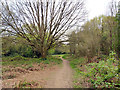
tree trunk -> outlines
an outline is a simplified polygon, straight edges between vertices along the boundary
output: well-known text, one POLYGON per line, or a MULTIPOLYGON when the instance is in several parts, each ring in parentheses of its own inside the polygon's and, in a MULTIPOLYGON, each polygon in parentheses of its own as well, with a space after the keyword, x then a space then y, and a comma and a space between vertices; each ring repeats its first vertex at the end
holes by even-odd
POLYGON ((43 49, 41 53, 42 58, 45 59, 46 59, 47 54, 47 50, 43 49))
POLYGON ((112 50, 112 28, 111 26, 110 33, 110 50, 112 50))

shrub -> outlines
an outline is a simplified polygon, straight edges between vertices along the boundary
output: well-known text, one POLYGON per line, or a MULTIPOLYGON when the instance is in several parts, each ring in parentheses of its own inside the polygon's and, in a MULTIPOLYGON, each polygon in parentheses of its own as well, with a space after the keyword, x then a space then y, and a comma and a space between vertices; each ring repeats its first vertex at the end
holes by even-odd
POLYGON ((113 52, 111 52, 108 57, 106 61, 101 61, 98 63, 91 63, 87 65, 86 66, 87 72, 84 73, 87 78, 88 76, 89 80, 93 86, 94 87, 104 87, 108 88, 109 86, 109 88, 113 87, 117 87, 115 86, 119 83, 117 82, 118 80, 118 69, 117 65, 118 61, 116 60, 114 56, 116 54, 113 52))

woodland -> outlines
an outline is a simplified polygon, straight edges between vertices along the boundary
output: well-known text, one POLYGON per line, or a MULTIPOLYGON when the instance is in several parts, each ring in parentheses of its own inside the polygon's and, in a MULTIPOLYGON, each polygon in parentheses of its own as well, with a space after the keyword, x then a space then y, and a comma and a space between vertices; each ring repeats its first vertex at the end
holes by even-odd
MULTIPOLYGON (((1 66, 2 64, 1 77, 3 82, 3 88, 7 87, 4 83, 6 83, 8 79, 12 79, 16 78, 22 74, 33 71, 40 72, 39 70, 45 70, 48 68, 64 63, 64 60, 68 61, 70 66, 74 72, 74 78, 71 83, 73 83, 72 88, 111 88, 120 89, 120 81, 119 77, 120 73, 120 5, 113 0, 109 5, 108 9, 109 15, 101 15, 90 20, 86 20, 87 14, 87 10, 86 12, 84 0, 79 0, 79 2, 75 2, 64 0, 58 2, 54 0, 50 2, 49 0, 41 1, 43 0, 34 0, 36 1, 27 0, 18 2, 10 2, 6 1, 1 3, 2 9, 1 15, 0 17, 2 22, 2 26, 0 26, 0 31, 2 42, 1 41, 2 47, 2 56, 1 54, 2 59, 1 66)), ((38 82, 33 82, 25 81, 24 78, 19 83, 12 86, 12 88, 45 88, 38 85, 38 82)))

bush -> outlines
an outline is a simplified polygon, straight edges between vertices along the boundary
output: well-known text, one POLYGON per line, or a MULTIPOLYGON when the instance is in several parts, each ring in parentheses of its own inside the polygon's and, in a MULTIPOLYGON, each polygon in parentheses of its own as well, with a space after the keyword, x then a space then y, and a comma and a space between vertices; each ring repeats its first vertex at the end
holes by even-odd
POLYGON ((87 65, 86 66, 87 72, 84 73, 87 78, 88 76, 89 80, 94 87, 103 87, 110 88, 117 87, 115 86, 119 83, 117 82, 118 80, 118 69, 117 64, 118 66, 118 61, 116 60, 114 56, 116 54, 113 52, 111 52, 108 57, 106 61, 101 61, 98 63, 91 63, 87 65))

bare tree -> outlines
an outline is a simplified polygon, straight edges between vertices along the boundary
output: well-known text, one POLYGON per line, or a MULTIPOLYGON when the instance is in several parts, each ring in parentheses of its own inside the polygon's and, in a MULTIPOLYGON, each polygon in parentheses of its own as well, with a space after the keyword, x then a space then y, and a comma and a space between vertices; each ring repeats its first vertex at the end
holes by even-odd
POLYGON ((116 16, 117 10, 117 2, 114 0, 112 0, 109 4, 109 10, 110 14, 109 12, 110 16, 116 16))
POLYGON ((2 19, 6 25, 5 24, 6 28, 2 31, 6 31, 10 33, 14 33, 14 34, 19 36, 25 39, 29 44, 31 46, 41 53, 42 57, 45 58, 47 54, 47 51, 53 47, 55 47, 58 43, 62 42, 60 39, 63 34, 68 30, 73 27, 80 22, 84 20, 85 14, 86 14, 84 6, 84 0, 79 0, 79 2, 74 2, 66 0, 64 0, 57 2, 54 0, 51 3, 49 0, 45 0, 44 2, 41 0, 34 1, 34 2, 26 0, 26 1, 19 2, 15 2, 11 4, 10 4, 6 1, 7 2, 2 2, 2 6, 3 10, 2 15, 2 19), (8 28, 9 27, 11 28, 8 28))
MULTIPOLYGON (((117 25, 118 23, 117 28, 117 40, 118 38, 117 43, 117 51, 119 59, 120 57, 120 52, 119 54, 120 50, 120 0, 118 3, 118 7, 117 20, 117 25)), ((120 66, 120 62, 119 65, 120 66)), ((118 68, 120 69, 120 67, 118 68)))
POLYGON ((116 16, 117 10, 117 4, 115 0, 112 0, 109 5, 109 10, 110 16, 108 22, 110 28, 109 29, 110 45, 110 50, 113 50, 115 47, 114 43, 112 42, 116 40, 113 38, 113 34, 115 36, 116 35, 115 30, 114 30, 116 26, 115 27, 116 23, 115 25, 116 20, 115 22, 114 17, 116 16))

